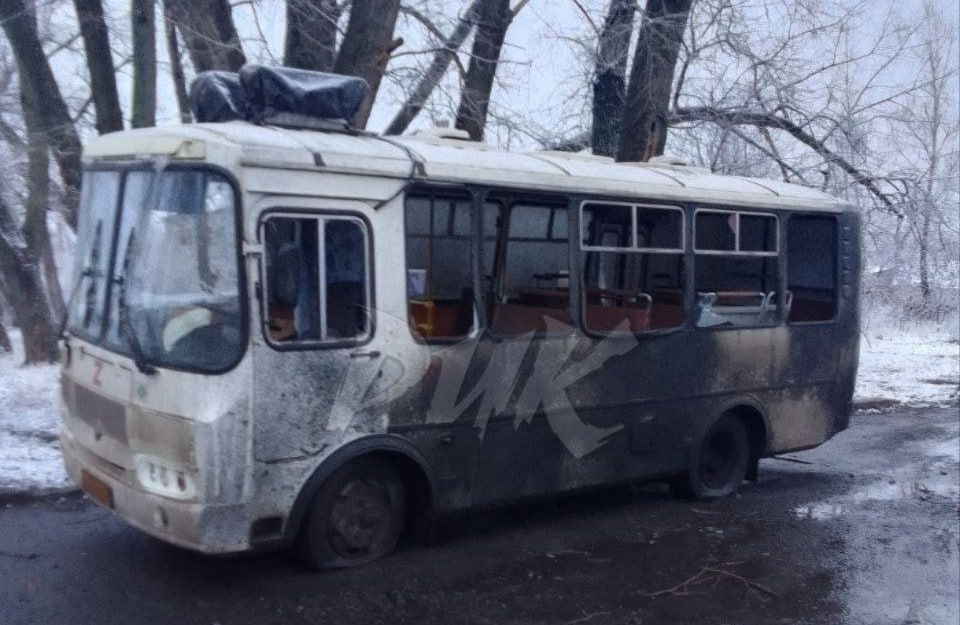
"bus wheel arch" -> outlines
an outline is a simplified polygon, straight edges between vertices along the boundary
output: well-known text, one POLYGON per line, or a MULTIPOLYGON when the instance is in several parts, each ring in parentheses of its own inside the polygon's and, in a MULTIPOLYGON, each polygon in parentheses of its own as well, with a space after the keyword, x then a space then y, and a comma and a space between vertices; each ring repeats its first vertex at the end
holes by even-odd
POLYGON ((747 432, 750 451, 750 457, 746 476, 747 480, 754 482, 758 481, 759 475, 759 460, 765 453, 768 437, 767 421, 764 412, 754 402, 742 403, 726 410, 725 413, 734 415, 743 422, 747 432))
MULTIPOLYGON (((434 490, 426 462, 414 446, 402 438, 385 435, 360 439, 340 449, 320 464, 303 485, 291 510, 284 531, 287 545, 300 550, 310 517, 311 509, 318 497, 329 497, 323 490, 332 481, 343 481, 343 473, 355 468, 362 472, 389 473, 395 476, 402 487, 403 512, 406 525, 426 516, 432 508, 434 490)), ((390 482, 390 478, 385 476, 384 481, 390 482)))
POLYGON ((692 447, 686 471, 676 478, 673 483, 677 492, 683 496, 694 499, 710 499, 731 494, 737 491, 743 479, 757 481, 759 460, 765 450, 766 440, 766 422, 763 412, 754 401, 744 399, 728 403, 706 422, 692 447))

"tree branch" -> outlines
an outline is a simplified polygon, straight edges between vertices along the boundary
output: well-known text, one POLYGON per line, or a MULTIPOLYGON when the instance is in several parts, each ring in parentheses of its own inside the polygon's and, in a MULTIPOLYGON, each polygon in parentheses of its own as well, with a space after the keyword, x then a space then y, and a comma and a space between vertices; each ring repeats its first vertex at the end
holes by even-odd
POLYGON ((669 119, 671 125, 687 122, 706 121, 728 126, 747 125, 762 128, 771 128, 783 130, 815 151, 828 163, 837 165, 881 202, 890 213, 901 214, 887 195, 881 191, 873 177, 867 175, 843 157, 830 149, 821 141, 794 122, 782 116, 770 113, 702 106, 704 107, 682 107, 671 112, 669 119))

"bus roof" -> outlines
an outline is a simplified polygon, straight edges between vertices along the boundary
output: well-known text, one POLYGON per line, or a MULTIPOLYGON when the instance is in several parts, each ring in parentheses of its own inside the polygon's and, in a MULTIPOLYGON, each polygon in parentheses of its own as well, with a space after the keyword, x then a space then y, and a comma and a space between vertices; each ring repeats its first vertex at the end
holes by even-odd
POLYGON ((84 150, 86 160, 165 155, 175 159, 206 159, 236 162, 249 167, 336 171, 404 179, 412 175, 423 181, 482 184, 541 192, 557 192, 683 202, 687 201, 840 212, 846 205, 835 197, 812 188, 774 180, 712 174, 706 169, 662 161, 647 163, 618 163, 609 158, 580 153, 545 151, 509 153, 483 143, 459 139, 459 131, 442 129, 398 137, 388 137, 258 126, 243 121, 140 129, 104 135, 91 141, 84 150))

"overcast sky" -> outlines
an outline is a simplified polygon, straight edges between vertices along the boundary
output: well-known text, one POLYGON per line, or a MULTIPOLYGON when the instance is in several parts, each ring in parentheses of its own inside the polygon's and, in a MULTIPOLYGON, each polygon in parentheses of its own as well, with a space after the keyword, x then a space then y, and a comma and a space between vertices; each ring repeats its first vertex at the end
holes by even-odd
MULTIPOLYGON (((530 0, 509 29, 493 98, 492 114, 518 120, 535 134, 543 130, 563 133, 578 128, 582 120, 588 85, 591 28, 573 0, 530 0)), ((237 3, 235 17, 249 61, 278 62, 282 56, 285 10, 283 0, 258 0, 254 2, 237 3)), ((430 54, 410 54, 429 47, 424 29, 412 19, 401 15, 396 32, 406 41, 399 51, 407 53, 390 63, 392 67, 429 64, 430 54)), ((79 102, 87 98, 83 58, 68 51, 57 54, 53 60, 55 71, 65 91, 79 102)), ((869 8, 857 34, 862 45, 869 44, 882 17, 891 5, 907 16, 919 12, 921 0, 878 0, 857 3, 869 8)), ((167 64, 167 52, 161 30, 158 34, 158 58, 162 68, 158 79, 159 101, 158 124, 177 123, 174 95, 167 64)), ((387 79, 381 89, 369 125, 372 130, 383 130, 403 99, 400 88, 387 79)), ((467 2, 463 0, 414 0, 414 4, 425 6, 434 16, 439 27, 448 33, 467 2)), ((106 0, 107 9, 112 18, 114 46, 122 51, 128 49, 129 0, 106 0)), ((47 4, 54 13, 52 21, 54 34, 76 31, 73 3, 54 0, 47 4)), ((533 147, 533 141, 493 121, 486 141, 514 147, 533 147)), ((454 72, 448 72, 445 86, 437 96, 436 102, 450 101, 455 109, 458 96, 454 72)), ((578 0, 597 23, 601 23, 608 0, 578 0)), ((955 25, 960 21, 960 3, 956 0, 937 0, 937 4, 952 18, 955 25)), ((130 94, 129 65, 120 71, 119 86, 126 110, 130 94)), ((435 122, 426 111, 414 122, 414 127, 430 126, 435 122)), ((751 9, 751 2, 759 4, 760 0, 744 0, 741 6, 751 9)), ((891 82, 903 78, 893 74, 891 82)), ((809 4, 820 0, 801 0, 809 4)))

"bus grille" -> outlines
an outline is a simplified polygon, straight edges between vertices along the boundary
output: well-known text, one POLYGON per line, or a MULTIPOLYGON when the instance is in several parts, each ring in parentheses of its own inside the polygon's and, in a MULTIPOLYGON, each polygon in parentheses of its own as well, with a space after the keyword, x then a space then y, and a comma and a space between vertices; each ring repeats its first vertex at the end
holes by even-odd
POLYGON ((72 415, 88 424, 97 432, 126 445, 128 441, 127 427, 125 409, 123 404, 102 396, 72 381, 65 382, 72 388, 67 388, 66 398, 72 415))

